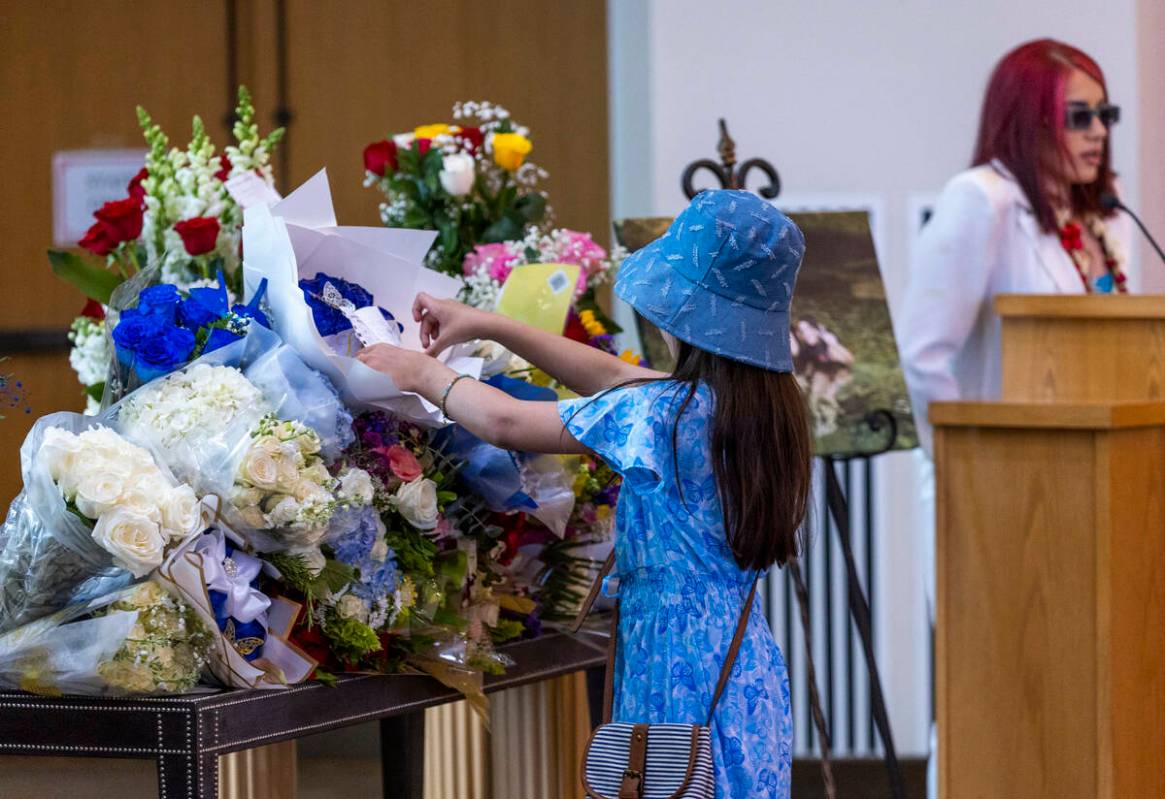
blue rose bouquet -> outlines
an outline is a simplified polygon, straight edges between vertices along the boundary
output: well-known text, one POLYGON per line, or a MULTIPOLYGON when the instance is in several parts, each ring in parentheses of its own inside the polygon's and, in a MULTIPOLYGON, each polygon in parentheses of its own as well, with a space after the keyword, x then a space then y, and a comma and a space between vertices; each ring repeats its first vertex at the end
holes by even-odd
POLYGON ((260 307, 267 286, 263 281, 249 303, 231 305, 221 271, 217 286, 193 288, 183 291, 173 284, 164 283, 146 288, 140 293, 136 307, 124 309, 120 314, 112 335, 118 364, 143 383, 173 372, 201 355, 218 349, 242 338, 251 321, 270 329, 270 322, 260 307))
MULTIPOLYGON (((356 310, 373 305, 373 295, 359 284, 318 271, 314 279, 300 279, 299 284, 306 302, 312 310, 313 319, 320 335, 326 338, 352 329, 352 324, 343 313, 323 300, 325 285, 330 283, 356 310)), ((399 332, 403 332, 404 328, 388 310, 379 308, 386 321, 396 322, 399 332)))

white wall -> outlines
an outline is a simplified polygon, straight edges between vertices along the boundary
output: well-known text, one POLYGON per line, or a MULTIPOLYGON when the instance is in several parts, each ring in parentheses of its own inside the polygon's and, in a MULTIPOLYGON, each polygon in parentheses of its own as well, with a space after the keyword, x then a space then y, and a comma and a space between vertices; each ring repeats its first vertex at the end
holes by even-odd
MULTIPOLYGON (((1124 118, 1114 133, 1114 159, 1129 205, 1139 207, 1142 184, 1152 187, 1149 225, 1165 233, 1165 190, 1156 186, 1165 175, 1140 173, 1139 164, 1161 166, 1165 116, 1160 84, 1164 56, 1149 56, 1165 22, 1163 0, 976 0, 970 3, 915 0, 780 0, 776 2, 673 0, 608 0, 611 105, 612 207, 615 216, 674 214, 685 205, 678 178, 690 160, 715 156, 717 117, 727 117, 739 158, 764 157, 776 164, 783 182, 783 196, 859 195, 876 197, 883 212, 879 256, 893 309, 905 283, 912 226, 907 211, 919 196, 933 194, 970 160, 981 99, 991 67, 1010 48, 1028 39, 1049 36, 1077 45, 1097 59, 1107 74, 1111 99, 1124 107, 1124 118), (1153 118, 1142 119, 1141 104, 1153 118), (1157 134, 1142 142, 1141 133, 1157 134)), ((921 632, 925 627, 914 465, 908 454, 884 460, 879 577, 879 628, 898 632, 882 638, 879 657, 900 750, 924 752, 929 707, 927 701, 901 701, 901 697, 928 697, 929 655, 921 632)), ((1165 271, 1149 279, 1148 285, 1165 286, 1165 271)))

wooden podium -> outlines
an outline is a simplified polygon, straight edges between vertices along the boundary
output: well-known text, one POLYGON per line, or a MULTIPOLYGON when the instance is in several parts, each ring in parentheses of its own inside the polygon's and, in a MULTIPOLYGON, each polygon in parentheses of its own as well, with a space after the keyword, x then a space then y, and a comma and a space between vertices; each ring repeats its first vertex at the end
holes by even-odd
POLYGON ((996 301, 1003 327, 1002 401, 937 403, 929 411, 935 430, 937 513, 937 594, 936 665, 940 795, 942 799, 1053 798, 1145 799, 1165 796, 1165 296, 1002 296, 996 301))

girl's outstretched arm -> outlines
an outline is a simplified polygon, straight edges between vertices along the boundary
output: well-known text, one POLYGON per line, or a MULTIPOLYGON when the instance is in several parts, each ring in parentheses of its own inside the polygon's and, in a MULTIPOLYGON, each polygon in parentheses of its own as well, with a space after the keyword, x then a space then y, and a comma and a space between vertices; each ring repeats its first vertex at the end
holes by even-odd
MULTIPOLYGON (((464 379, 457 382, 444 398, 447 414, 479 438, 504 449, 542 453, 581 454, 590 452, 566 430, 558 415, 556 402, 548 401, 525 401, 516 399, 493 387, 474 379, 464 379)), ((440 405, 447 389, 458 374, 429 355, 388 345, 380 344, 362 350, 357 357, 365 364, 390 376, 399 389, 419 394, 434 404, 440 405)))
POLYGON ((428 354, 434 355, 456 344, 480 338, 495 341, 541 369, 574 391, 584 396, 593 394, 622 382, 638 378, 654 379, 664 377, 662 373, 634 365, 582 343, 533 328, 503 316, 471 308, 452 300, 439 300, 421 292, 416 298, 413 311, 415 320, 421 323, 421 342, 428 354))

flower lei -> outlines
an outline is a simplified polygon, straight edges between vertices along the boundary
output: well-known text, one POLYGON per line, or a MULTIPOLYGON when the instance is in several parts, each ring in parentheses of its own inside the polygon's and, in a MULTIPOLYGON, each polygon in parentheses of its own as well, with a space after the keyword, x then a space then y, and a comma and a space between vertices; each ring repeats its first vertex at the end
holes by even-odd
MULTIPOLYGON (((1061 245, 1070 257, 1085 288, 1085 293, 1092 293, 1093 285, 1089 279, 1089 260, 1083 241, 1083 229, 1079 223, 1071 220, 1065 212, 1059 216, 1059 233, 1061 245)), ((1099 216, 1089 215, 1085 220, 1089 230, 1099 243, 1107 270, 1112 279, 1113 290, 1120 293, 1128 293, 1127 276, 1124 270, 1124 257, 1108 238, 1106 225, 1099 216)))

